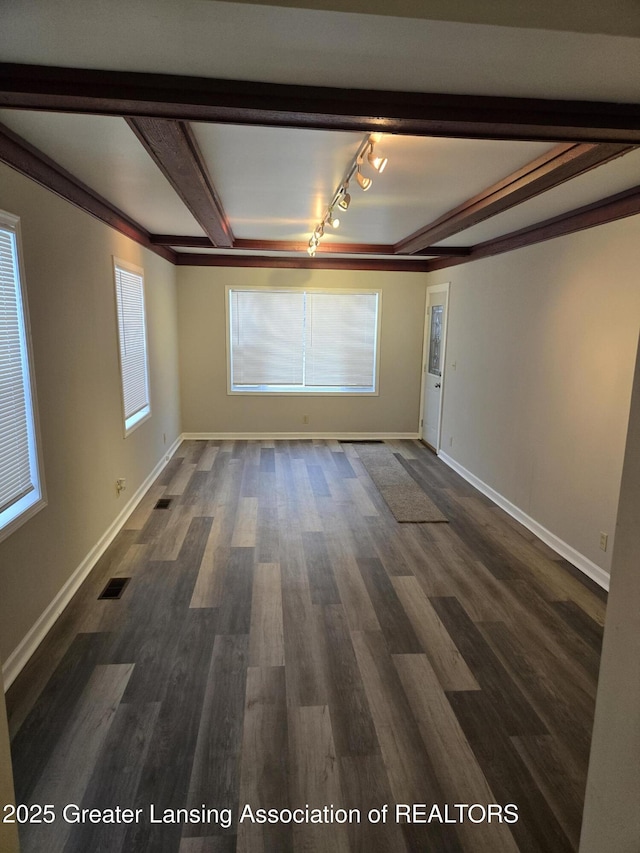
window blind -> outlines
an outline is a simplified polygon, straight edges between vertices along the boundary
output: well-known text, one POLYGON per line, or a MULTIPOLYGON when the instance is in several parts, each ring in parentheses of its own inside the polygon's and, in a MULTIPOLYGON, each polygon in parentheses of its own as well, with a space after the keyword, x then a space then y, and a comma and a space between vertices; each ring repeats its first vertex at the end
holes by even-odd
POLYGON ((232 380, 234 386, 251 386, 274 385, 280 386, 301 385, 303 381, 304 330, 304 294, 300 292, 264 291, 236 291, 231 292, 232 380))
POLYGON ((16 236, 13 231, 0 227, 0 513, 13 506, 25 496, 36 489, 37 479, 33 435, 29 371, 17 258, 16 236))
POLYGON ((120 266, 116 265, 115 272, 122 385, 124 406, 125 428, 129 429, 149 412, 148 368, 143 279, 141 275, 120 266))
POLYGON ((313 392, 322 391, 375 393, 376 373, 379 293, 375 292, 308 291, 246 290, 229 288, 229 324, 231 390, 313 392))
POLYGON ((311 386, 354 387, 373 387, 375 383, 375 365, 377 326, 377 293, 353 294, 345 293, 337 294, 312 292, 307 294, 306 331, 306 370, 305 385, 311 386))

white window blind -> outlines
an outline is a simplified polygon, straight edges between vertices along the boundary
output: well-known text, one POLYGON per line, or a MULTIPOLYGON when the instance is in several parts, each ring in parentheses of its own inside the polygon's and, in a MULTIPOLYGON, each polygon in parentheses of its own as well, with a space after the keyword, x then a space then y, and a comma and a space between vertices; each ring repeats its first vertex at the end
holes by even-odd
POLYGON ((34 408, 32 398, 24 296, 21 287, 16 228, 18 220, 3 213, 0 217, 0 529, 6 534, 10 524, 12 529, 17 519, 40 501, 41 496, 35 435, 34 408))
POLYGON ((126 432, 131 429, 150 413, 147 348, 143 275, 114 261, 121 371, 125 427, 126 432))
POLYGON ((231 392, 356 393, 376 393, 379 292, 307 291, 298 290, 240 289, 228 288, 230 360, 230 388, 231 392))
POLYGON ((375 345, 377 333, 377 295, 369 293, 359 294, 336 294, 311 292, 307 294, 306 331, 306 386, 358 387, 373 387, 375 382, 375 345))
POLYGON ((304 320, 304 294, 299 292, 263 291, 233 291, 231 311, 232 323, 231 334, 233 361, 233 384, 238 386, 287 385, 301 385, 303 380, 304 320))

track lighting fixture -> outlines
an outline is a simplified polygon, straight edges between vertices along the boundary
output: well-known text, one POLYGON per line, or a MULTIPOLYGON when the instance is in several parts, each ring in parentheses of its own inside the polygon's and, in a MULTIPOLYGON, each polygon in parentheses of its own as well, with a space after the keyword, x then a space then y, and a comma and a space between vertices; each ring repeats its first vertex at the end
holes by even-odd
POLYGON ((355 175, 358 186, 364 191, 368 190, 373 183, 372 179, 362 173, 364 158, 366 153, 368 164, 380 174, 386 168, 387 158, 374 155, 374 147, 380 140, 383 134, 373 133, 365 136, 348 167, 342 180, 335 192, 322 218, 310 238, 307 252, 311 257, 315 256, 317 249, 324 234, 325 224, 335 229, 339 227, 340 221, 339 217, 334 217, 333 212, 335 207, 345 211, 349 208, 351 201, 351 196, 348 191, 350 179, 355 175))

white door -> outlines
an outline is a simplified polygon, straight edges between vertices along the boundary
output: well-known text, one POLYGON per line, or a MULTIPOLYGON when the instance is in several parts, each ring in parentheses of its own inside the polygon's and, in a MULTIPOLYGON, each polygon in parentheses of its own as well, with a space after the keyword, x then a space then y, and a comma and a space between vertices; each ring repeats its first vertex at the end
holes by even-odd
POLYGON ((422 439, 437 453, 440 448, 440 431, 445 359, 447 309, 449 285, 435 285, 427 288, 427 310, 425 324, 425 349, 423 382, 422 439))

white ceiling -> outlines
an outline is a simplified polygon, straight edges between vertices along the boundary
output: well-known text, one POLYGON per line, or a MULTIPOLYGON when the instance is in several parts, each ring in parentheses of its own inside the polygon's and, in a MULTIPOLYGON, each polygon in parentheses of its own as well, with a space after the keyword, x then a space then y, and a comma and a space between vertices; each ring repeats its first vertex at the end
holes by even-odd
MULTIPOLYGON (((363 138, 361 134, 316 130, 205 124, 192 125, 201 150, 236 237, 281 240, 306 240, 325 210, 363 138)), ((390 162, 381 176, 365 163, 362 171, 374 180, 372 186, 365 194, 352 180, 350 188, 352 202, 348 211, 341 215, 340 229, 326 234, 324 242, 376 243, 385 244, 397 242, 518 168, 525 165, 554 146, 543 143, 423 138, 385 135, 378 146, 390 162)))
POLYGON ((474 245, 568 212, 639 185, 640 181, 640 150, 635 150, 552 189, 504 213, 491 218, 435 245, 441 246, 474 245))
MULTIPOLYGON (((236 238, 306 242, 326 208, 364 136, 356 132, 193 123, 194 134, 236 238)), ((457 139, 383 135, 378 147, 390 162, 382 175, 377 175, 365 161, 363 172, 373 178, 373 185, 365 194, 352 179, 350 210, 340 214, 341 226, 335 231, 328 229, 322 245, 333 243, 393 244, 405 238, 555 146, 548 143, 457 139)), ((0 109, 0 121, 31 143, 152 233, 202 238, 204 232, 122 118, 0 109)), ((600 167, 437 244, 444 247, 472 245, 536 223, 637 185, 640 181, 640 149, 600 167)))
MULTIPOLYGON (((116 0, 90 4, 77 0, 3 0, 0 51, 3 61, 103 69, 198 75, 233 79, 393 90, 587 99, 637 102, 640 70, 640 39, 612 36, 437 21, 202 0, 116 0)), ((363 136, 349 132, 195 123, 191 125, 236 238, 305 241, 317 223, 363 136)), ((401 240, 553 147, 547 143, 384 136, 380 146, 389 159, 388 166, 365 195, 352 183, 352 204, 339 230, 325 237, 325 242, 390 244, 401 240)), ((154 234, 201 237, 205 234, 122 118, 0 109, 0 120, 154 234)), ((525 227, 640 183, 640 152, 634 152, 442 242, 442 246, 470 245, 525 227)))
POLYGON ((0 110, 0 121, 39 149, 152 233, 203 236, 203 231, 122 118, 8 110, 0 110))
MULTIPOLYGON (((240 238, 282 240, 304 240, 322 216, 337 184, 360 143, 363 135, 356 133, 193 123, 192 127, 217 191, 221 198, 235 236, 240 238)), ((340 229, 342 238, 348 239, 344 229, 340 229)))
POLYGON ((198 0, 113 0, 88 3, 84 0, 3 0, 0 53, 4 61, 90 68, 195 75, 233 79, 377 89, 637 102, 640 65, 640 40, 625 37, 404 18, 198 0))
POLYGON ((636 36, 640 34, 640 7, 635 0, 608 0, 607 4, 586 3, 582 0, 563 0, 562 4, 553 0, 509 0, 507 4, 493 0, 481 4, 476 0, 426 0, 394 0, 393 5, 386 0, 235 0, 265 5, 339 11, 412 18, 501 25, 586 33, 605 33, 636 36))

